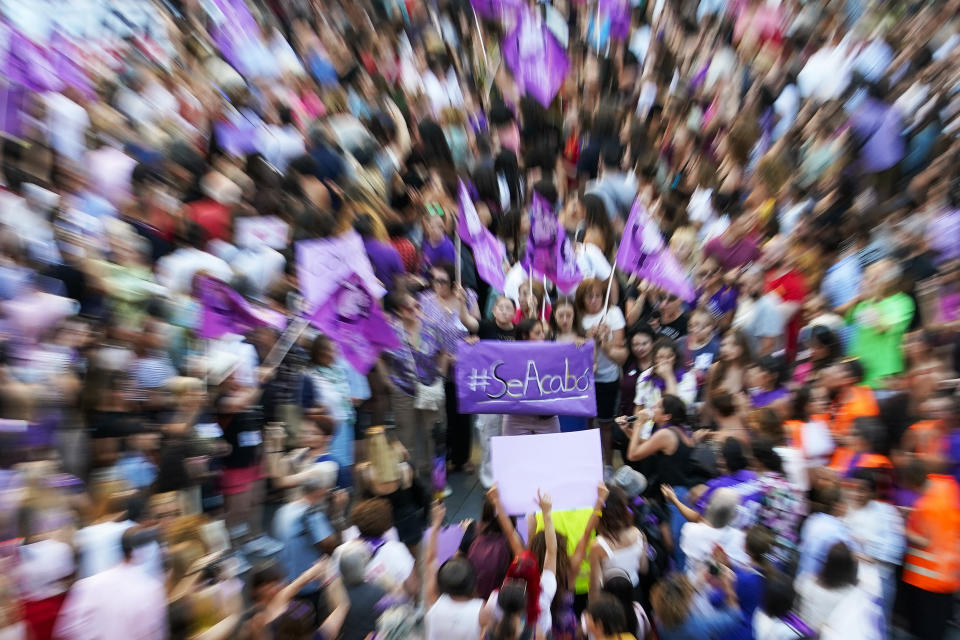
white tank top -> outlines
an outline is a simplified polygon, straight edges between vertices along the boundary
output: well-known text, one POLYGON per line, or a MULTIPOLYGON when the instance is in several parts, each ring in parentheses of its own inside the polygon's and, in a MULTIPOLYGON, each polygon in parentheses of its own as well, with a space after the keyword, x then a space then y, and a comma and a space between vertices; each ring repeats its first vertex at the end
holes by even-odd
POLYGON ((425 615, 426 640, 478 640, 481 632, 479 617, 484 601, 477 598, 466 601, 457 601, 444 594, 439 597, 433 606, 429 609, 425 615))
POLYGON ((617 568, 626 572, 630 579, 633 586, 637 586, 639 579, 639 567, 645 551, 645 544, 643 534, 638 532, 635 541, 630 545, 614 549, 604 537, 598 535, 594 541, 603 549, 607 557, 606 561, 602 563, 604 570, 611 568, 617 568))

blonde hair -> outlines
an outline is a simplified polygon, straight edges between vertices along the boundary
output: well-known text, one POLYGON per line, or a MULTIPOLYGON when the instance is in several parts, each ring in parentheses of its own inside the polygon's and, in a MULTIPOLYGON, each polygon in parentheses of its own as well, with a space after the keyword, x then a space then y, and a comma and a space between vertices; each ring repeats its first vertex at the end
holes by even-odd
POLYGON ((678 571, 666 576, 651 589, 651 603, 657 618, 667 628, 674 628, 679 626, 688 618, 694 593, 694 588, 686 576, 678 571))
POLYGON ((166 387, 169 392, 178 398, 182 397, 192 392, 195 393, 203 391, 203 381, 197 378, 182 376, 178 376, 169 379, 166 383, 166 387))

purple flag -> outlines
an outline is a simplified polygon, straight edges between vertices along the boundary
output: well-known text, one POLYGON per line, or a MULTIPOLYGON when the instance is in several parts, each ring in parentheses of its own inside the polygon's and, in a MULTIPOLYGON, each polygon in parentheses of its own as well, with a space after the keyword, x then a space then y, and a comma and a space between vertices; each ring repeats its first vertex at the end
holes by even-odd
POLYGON ((497 291, 503 292, 505 278, 503 267, 505 252, 503 244, 481 223, 474 204, 462 179, 459 183, 459 207, 458 232, 462 241, 471 247, 473 253, 478 275, 497 291))
POLYGON ((592 342, 579 347, 572 343, 480 341, 474 344, 461 343, 457 352, 455 376, 460 413, 469 413, 596 416, 596 402, 594 390, 593 355, 592 342))
POLYGON ((86 99, 96 99, 96 92, 89 78, 80 63, 81 57, 79 48, 58 31, 52 37, 48 52, 51 59, 52 67, 57 77, 66 85, 79 90, 86 99))
POLYGON ((376 362, 381 351, 400 347, 395 333, 387 321, 377 301, 367 289, 363 280, 357 273, 353 273, 347 278, 339 282, 333 292, 324 303, 319 305, 310 321, 338 344, 344 356, 359 373, 366 375, 376 362))
POLYGON ((600 14, 605 17, 609 22, 609 37, 618 40, 624 40, 629 36, 631 20, 631 8, 628 0, 598 0, 600 14))
POLYGON ((225 283, 209 276, 200 276, 198 280, 198 294, 202 307, 201 324, 199 334, 201 338, 216 339, 227 333, 242 334, 258 326, 269 326, 281 330, 286 327, 286 318, 281 314, 271 310, 255 307, 225 283))
POLYGON ((41 92, 53 90, 60 90, 63 86, 56 74, 44 48, 34 42, 19 30, 9 25, 4 25, 9 33, 8 48, 5 55, 5 68, 6 75, 11 84, 21 85, 32 91, 41 92))
POLYGON ((644 206, 636 199, 626 224, 616 258, 617 266, 686 301, 696 299, 694 289, 679 262, 664 242, 658 226, 650 217, 644 206))
POLYGON ((503 59, 512 73, 520 91, 535 98, 545 107, 549 106, 560 89, 570 66, 569 60, 562 46, 537 13, 525 10, 520 12, 518 25, 514 30, 503 42, 503 59))
POLYGON ((247 7, 243 0, 214 0, 207 6, 212 18, 211 37, 227 62, 243 75, 250 75, 250 70, 244 60, 243 55, 245 49, 255 43, 259 43, 260 28, 255 19, 247 7))
POLYGON ((532 271, 535 276, 548 278, 563 292, 571 292, 583 278, 576 261, 576 254, 563 226, 547 201, 537 193, 534 193, 530 207, 530 231, 523 266, 532 271))
POLYGON ((471 0, 471 4, 477 14, 481 17, 492 20, 503 20, 508 17, 512 17, 523 8, 523 4, 522 0, 471 0))
POLYGON ((338 236, 321 239, 300 241, 296 245, 297 276, 300 289, 310 309, 314 309, 325 302, 335 291, 341 283, 356 273, 364 284, 365 290, 378 299, 387 293, 374 274, 368 258, 361 237, 353 230, 338 236))

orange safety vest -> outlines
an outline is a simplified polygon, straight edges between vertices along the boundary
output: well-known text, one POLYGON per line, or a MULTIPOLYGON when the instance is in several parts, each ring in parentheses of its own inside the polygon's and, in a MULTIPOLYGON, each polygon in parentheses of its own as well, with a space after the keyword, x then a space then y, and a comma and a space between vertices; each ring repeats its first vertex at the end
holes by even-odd
POLYGON ((894 469, 891 461, 885 456, 879 454, 869 453, 865 453, 857 455, 852 449, 845 447, 840 447, 835 450, 828 467, 844 475, 855 468, 874 469, 894 469))
POLYGON ((833 415, 829 423, 830 429, 834 437, 846 435, 849 431, 855 419, 860 417, 879 416, 879 409, 873 391, 870 387, 859 385, 851 387, 847 392, 844 400, 833 415))
POLYGON ((927 489, 917 501, 906 522, 906 531, 927 539, 930 543, 923 548, 909 543, 904 560, 902 579, 905 583, 926 591, 940 593, 951 593, 960 588, 960 488, 952 476, 929 474, 927 489))

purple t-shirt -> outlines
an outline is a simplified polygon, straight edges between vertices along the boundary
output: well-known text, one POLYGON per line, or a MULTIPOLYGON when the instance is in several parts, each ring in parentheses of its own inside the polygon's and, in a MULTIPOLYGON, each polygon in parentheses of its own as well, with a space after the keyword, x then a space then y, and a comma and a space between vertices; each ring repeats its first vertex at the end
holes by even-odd
POLYGON ((752 398, 753 406, 757 408, 765 407, 775 402, 788 396, 790 392, 785 388, 781 387, 770 391, 762 391, 752 394, 752 398))
POLYGON ((424 238, 422 249, 423 268, 426 273, 432 266, 440 263, 447 262, 455 265, 456 259, 456 251, 452 241, 448 237, 444 236, 440 243, 435 246, 430 244, 428 239, 424 238))
POLYGON ((376 276, 387 289, 392 289, 396 277, 406 273, 398 251, 390 244, 372 238, 368 238, 363 241, 366 252, 376 276))
POLYGON ((714 257, 726 271, 737 269, 759 258, 760 254, 756 237, 752 234, 748 234, 731 245, 725 243, 722 235, 712 239, 704 246, 704 257, 714 257))

